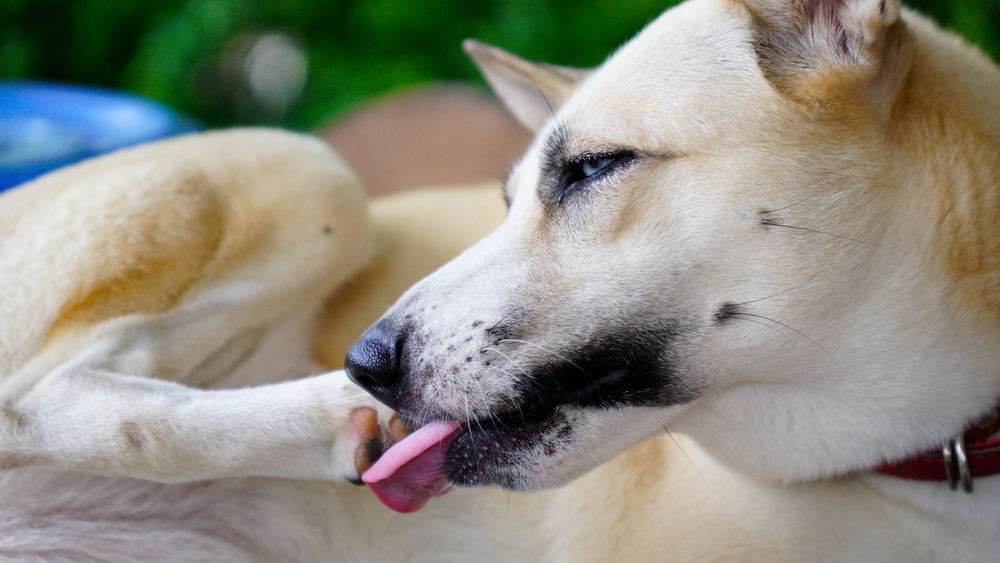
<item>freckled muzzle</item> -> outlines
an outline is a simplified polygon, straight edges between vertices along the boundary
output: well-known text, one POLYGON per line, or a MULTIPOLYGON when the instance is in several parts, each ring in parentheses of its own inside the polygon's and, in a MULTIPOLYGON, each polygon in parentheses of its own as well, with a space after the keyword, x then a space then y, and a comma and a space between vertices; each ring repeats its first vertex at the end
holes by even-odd
POLYGON ((542 419, 560 405, 603 408, 623 406, 659 406, 685 401, 686 389, 677 384, 667 352, 679 331, 675 323, 659 321, 645 328, 633 327, 598 330, 581 341, 555 351, 520 338, 497 336, 499 331, 517 331, 510 326, 484 329, 488 337, 477 344, 470 338, 419 335, 390 315, 371 327, 349 350, 345 363, 347 374, 353 381, 389 407, 411 416, 418 413, 446 419, 477 417, 485 412, 493 419, 521 421, 542 419), (446 382, 451 388, 449 401, 443 403, 423 390, 428 378, 446 382), (487 373, 494 380, 508 378, 512 384, 504 395, 485 387, 487 373), (516 377, 504 368, 508 364, 517 364, 516 377), (425 349, 429 340, 438 348, 432 354, 425 349), (488 403, 469 410, 479 399, 488 403), (463 393, 470 394, 463 400, 455 395, 463 393), (454 342, 470 345, 464 350, 454 342), (497 354, 504 362, 495 362, 497 354))
MULTIPOLYGON (((532 330, 538 323, 538 309, 524 304, 479 308, 469 315, 453 292, 444 294, 434 304, 406 302, 373 326, 349 350, 345 364, 348 377, 383 403, 401 413, 404 420, 415 425, 462 424, 462 430, 449 435, 448 443, 425 451, 433 453, 434 483, 444 480, 458 486, 496 485, 515 490, 533 489, 549 482, 538 473, 544 466, 553 476, 574 471, 557 469, 565 456, 572 456, 579 437, 574 427, 587 417, 585 411, 614 411, 629 407, 659 407, 685 400, 684 389, 675 384, 668 351, 679 330, 674 322, 652 318, 624 321, 593 312, 587 330, 544 340, 532 330)), ((422 490, 423 479, 410 479, 410 472, 388 472, 384 480, 410 490, 422 490)), ((430 456, 422 451, 410 457, 423 463, 430 456)))

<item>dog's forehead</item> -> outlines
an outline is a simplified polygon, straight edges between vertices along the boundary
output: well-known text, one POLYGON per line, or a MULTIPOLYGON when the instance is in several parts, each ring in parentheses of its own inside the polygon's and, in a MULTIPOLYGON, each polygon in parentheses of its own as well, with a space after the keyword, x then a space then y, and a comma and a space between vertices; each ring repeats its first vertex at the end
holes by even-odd
MULTIPOLYGON (((587 77, 541 130, 523 159, 512 170, 507 189, 511 191, 536 189, 548 163, 571 160, 585 154, 610 154, 622 149, 653 155, 670 156, 719 151, 753 137, 773 118, 789 109, 761 72, 754 49, 751 13, 742 3, 731 0, 688 0, 661 15, 587 77)), ((511 208, 529 209, 534 198, 520 198, 511 208)))
POLYGON ((737 3, 726 0, 693 0, 665 12, 613 55, 585 81, 558 112, 546 135, 564 135, 571 146, 580 143, 582 151, 591 150, 587 145, 627 144, 637 149, 658 152, 668 149, 683 150, 678 144, 730 123, 742 123, 746 118, 745 111, 753 111, 745 101, 768 96, 771 91, 757 65, 752 46, 749 13, 737 3))

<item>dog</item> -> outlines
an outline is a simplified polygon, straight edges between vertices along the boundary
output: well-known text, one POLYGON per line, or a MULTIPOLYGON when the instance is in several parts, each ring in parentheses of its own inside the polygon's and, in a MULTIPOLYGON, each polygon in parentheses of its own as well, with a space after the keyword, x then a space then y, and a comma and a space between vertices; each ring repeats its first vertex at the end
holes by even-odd
POLYGON ((498 230, 414 286, 353 347, 344 341, 395 293, 480 236, 473 219, 492 225, 500 198, 488 191, 422 193, 366 206, 352 173, 320 142, 287 133, 251 130, 195 135, 121 152, 65 169, 0 196, 4 316, 0 322, 0 557, 7 561, 989 561, 998 542, 997 478, 976 476, 971 495, 938 483, 889 477, 881 467, 947 444, 956 458, 963 430, 989 414, 997 396, 997 228, 995 66, 962 42, 888 0, 692 0, 667 12, 595 71, 537 65, 473 42, 468 47, 503 100, 539 136, 505 183, 510 212, 498 230), (396 510, 420 510, 405 517, 386 510, 359 479, 396 510), (349 373, 327 369, 345 349, 349 373), (349 383, 348 374, 403 417, 349 383))
POLYGON ((980 53, 893 0, 691 0, 668 11, 592 72, 534 64, 479 44, 467 45, 488 80, 516 117, 538 134, 504 184, 510 212, 501 228, 413 287, 350 349, 346 365, 351 378, 420 429, 394 446, 362 477, 392 509, 414 511, 451 487, 498 486, 519 492, 561 487, 546 500, 544 526, 552 561, 990 561, 1000 543, 1000 480, 983 468, 998 461, 997 420, 1000 374, 1000 71, 980 53), (925 472, 954 474, 948 483, 914 479, 917 465, 925 472))

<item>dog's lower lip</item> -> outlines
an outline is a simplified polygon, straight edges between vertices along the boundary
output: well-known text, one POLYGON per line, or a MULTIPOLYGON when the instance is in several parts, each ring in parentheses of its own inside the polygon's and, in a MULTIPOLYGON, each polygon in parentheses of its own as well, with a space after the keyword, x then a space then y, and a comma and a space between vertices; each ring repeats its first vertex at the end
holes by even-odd
POLYGON ((524 461, 524 453, 544 447, 543 443, 545 434, 558 422, 558 414, 554 411, 545 417, 531 420, 520 420, 514 424, 501 424, 494 422, 487 424, 472 423, 455 439, 445 456, 445 477, 451 484, 459 486, 472 486, 493 485, 516 489, 522 488, 517 479, 517 469, 524 461))

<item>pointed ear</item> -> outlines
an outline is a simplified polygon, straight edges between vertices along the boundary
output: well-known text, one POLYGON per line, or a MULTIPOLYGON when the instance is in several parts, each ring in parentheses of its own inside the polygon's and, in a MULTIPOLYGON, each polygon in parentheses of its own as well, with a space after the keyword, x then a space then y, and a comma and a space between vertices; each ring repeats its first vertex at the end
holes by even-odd
POLYGON ((900 0, 743 0, 753 13, 756 48, 761 67, 765 75, 778 90, 802 101, 816 101, 848 95, 850 88, 866 81, 873 81, 888 68, 892 68, 900 49, 900 0))
POLYGON ((498 48, 487 45, 475 40, 468 39, 463 42, 463 48, 476 64, 493 90, 516 119, 530 131, 535 132, 544 124, 590 72, 587 70, 533 62, 520 58, 498 48))

